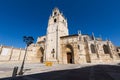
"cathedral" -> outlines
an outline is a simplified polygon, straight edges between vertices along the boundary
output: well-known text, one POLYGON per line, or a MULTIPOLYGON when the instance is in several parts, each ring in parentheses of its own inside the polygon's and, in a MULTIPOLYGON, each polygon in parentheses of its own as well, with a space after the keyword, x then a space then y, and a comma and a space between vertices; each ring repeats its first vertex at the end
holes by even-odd
MULTIPOLYGON (((120 62, 120 47, 116 47, 110 40, 107 40, 105 41, 100 38, 97 38, 93 35, 95 34, 89 35, 83 34, 79 31, 78 30, 78 34, 69 35, 67 20, 64 16, 63 13, 60 12, 58 8, 54 8, 51 15, 50 16, 48 21, 48 25, 46 34, 47 35, 38 37, 37 42, 34 44, 32 44, 28 47, 26 61, 30 62, 34 62, 34 63, 38 62, 40 63, 44 63, 48 61, 52 62, 56 64, 74 64, 91 63, 115 63, 120 62)), ((1 45, 0 48, 0 62, 13 62, 22 61, 25 53, 25 50, 11 47, 9 47, 1 45)))

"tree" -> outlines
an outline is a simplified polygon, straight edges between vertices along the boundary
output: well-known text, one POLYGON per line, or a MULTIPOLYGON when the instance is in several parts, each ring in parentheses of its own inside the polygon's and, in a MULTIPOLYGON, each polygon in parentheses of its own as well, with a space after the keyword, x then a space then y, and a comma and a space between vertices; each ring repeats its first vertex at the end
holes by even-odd
POLYGON ((24 71, 23 73, 24 64, 26 56, 28 46, 34 42, 34 38, 31 36, 23 36, 23 40, 26 44, 26 48, 25 53, 21 67, 19 74, 19 75, 23 75, 24 71))
POLYGON ((34 38, 32 36, 28 36, 27 38, 27 36, 23 36, 23 41, 26 43, 27 47, 34 42, 34 38))

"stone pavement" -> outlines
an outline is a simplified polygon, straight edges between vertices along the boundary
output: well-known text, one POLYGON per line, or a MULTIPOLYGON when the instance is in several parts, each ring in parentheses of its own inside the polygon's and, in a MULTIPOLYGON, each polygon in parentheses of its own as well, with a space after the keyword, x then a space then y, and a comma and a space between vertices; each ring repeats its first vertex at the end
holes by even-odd
MULTIPOLYGON (((118 65, 113 65, 97 64, 98 65, 94 64, 74 64, 62 65, 58 64, 51 66, 53 67, 48 67, 43 64, 28 64, 24 65, 27 66, 24 68, 29 70, 25 72, 24 76, 19 76, 15 78, 6 78, 1 78, 1 80, 120 80, 120 66, 118 65)), ((9 67, 10 69, 5 68, 7 69, 6 70, 4 69, 3 71, 10 71, 11 69, 12 66, 8 65, 11 67, 9 67)), ((1 64, 0 66, 0 72, 1 70, 1 64)), ((8 74, 5 73, 4 75, 8 75, 8 74)), ((15 65, 16 64, 12 65, 15 66, 15 65)), ((18 63, 17 65, 19 66, 18 63)), ((0 75, 1 77, 1 72, 0 75)), ((9 74, 9 76, 8 77, 11 75, 9 74)))
MULTIPOLYGON (((41 73, 51 71, 58 70, 71 69, 76 67, 77 66, 78 68, 79 64, 78 66, 76 65, 71 64, 67 65, 64 65, 56 64, 50 67, 46 66, 44 65, 46 64, 35 63, 27 64, 29 63, 25 64, 24 70, 25 70, 24 76, 25 75, 39 73, 41 73)), ((9 64, 0 64, 0 78, 9 77, 13 76, 12 75, 13 69, 15 66, 18 66, 20 70, 21 64, 17 63, 12 63, 14 64, 7 63, 9 64)), ((19 70, 18 71, 19 73, 19 70)))

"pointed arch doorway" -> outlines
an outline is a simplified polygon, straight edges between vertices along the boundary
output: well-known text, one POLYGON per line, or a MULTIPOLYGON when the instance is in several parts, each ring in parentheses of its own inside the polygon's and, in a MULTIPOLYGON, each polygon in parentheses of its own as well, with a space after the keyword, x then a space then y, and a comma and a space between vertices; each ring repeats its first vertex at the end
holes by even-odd
POLYGON ((67 62, 68 64, 72 64, 72 53, 71 52, 67 52, 67 62))
POLYGON ((70 45, 66 45, 66 53, 67 57, 66 55, 67 59, 67 64, 73 64, 74 62, 74 56, 73 47, 70 45))
POLYGON ((44 50, 41 46, 38 51, 37 56, 39 57, 40 61, 40 63, 43 63, 44 51, 44 50))

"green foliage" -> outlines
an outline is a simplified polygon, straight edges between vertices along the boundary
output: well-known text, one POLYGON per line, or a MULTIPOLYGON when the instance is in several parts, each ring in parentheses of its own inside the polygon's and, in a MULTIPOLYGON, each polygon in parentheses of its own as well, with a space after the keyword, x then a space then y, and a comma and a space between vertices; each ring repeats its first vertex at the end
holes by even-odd
POLYGON ((27 45, 28 46, 34 42, 34 38, 31 36, 23 36, 23 40, 27 45))

